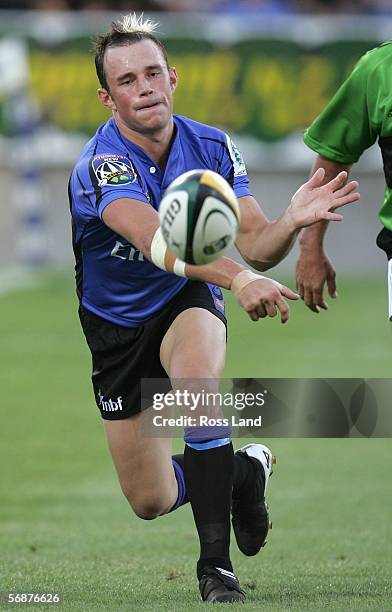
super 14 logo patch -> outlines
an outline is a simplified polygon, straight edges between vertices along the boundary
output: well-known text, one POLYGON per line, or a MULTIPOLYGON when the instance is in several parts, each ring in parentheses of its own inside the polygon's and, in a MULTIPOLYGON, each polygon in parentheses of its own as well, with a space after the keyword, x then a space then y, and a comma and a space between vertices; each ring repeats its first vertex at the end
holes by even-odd
POLYGON ((241 153, 229 136, 226 133, 226 138, 228 149, 231 159, 233 163, 234 176, 236 177, 245 176, 247 173, 245 163, 241 153))
POLYGON ((137 176, 131 161, 124 155, 106 154, 102 154, 94 157, 92 161, 92 166, 100 187, 107 186, 117 186, 126 185, 134 182, 137 180, 137 176))

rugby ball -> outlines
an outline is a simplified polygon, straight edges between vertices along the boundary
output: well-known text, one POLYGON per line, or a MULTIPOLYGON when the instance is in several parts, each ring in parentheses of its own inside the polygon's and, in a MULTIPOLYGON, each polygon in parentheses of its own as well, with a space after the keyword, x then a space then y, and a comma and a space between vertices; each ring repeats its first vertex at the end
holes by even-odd
POLYGON ((237 235, 240 218, 240 211, 238 202, 233 190, 225 179, 218 174, 210 170, 192 170, 181 175, 171 183, 165 192, 159 208, 159 217, 162 234, 168 247, 177 258, 187 263, 199 265, 211 263, 221 257, 233 244, 237 235))

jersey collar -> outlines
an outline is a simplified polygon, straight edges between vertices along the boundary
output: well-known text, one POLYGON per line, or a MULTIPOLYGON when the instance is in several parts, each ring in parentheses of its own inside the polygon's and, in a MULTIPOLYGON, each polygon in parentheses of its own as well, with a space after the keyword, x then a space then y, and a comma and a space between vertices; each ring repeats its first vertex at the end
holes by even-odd
POLYGON ((165 188, 177 177, 176 170, 180 153, 179 125, 176 116, 173 114, 174 128, 174 138, 171 145, 165 172, 163 174, 161 170, 150 157, 144 149, 132 141, 123 136, 118 128, 114 118, 110 118, 109 122, 117 137, 133 157, 135 156, 145 164, 149 166, 149 169, 155 168, 154 176, 159 177, 163 188, 165 188))

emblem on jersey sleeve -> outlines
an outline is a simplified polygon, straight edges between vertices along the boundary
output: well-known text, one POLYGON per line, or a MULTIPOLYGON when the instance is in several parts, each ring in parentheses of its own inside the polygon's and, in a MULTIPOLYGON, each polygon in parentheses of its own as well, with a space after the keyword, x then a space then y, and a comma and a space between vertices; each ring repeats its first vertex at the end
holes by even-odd
POLYGON ((226 139, 229 152, 231 159, 233 163, 234 171, 234 176, 238 177, 243 176, 247 174, 245 163, 241 154, 239 150, 229 136, 226 133, 226 139))
POLYGON ((108 186, 121 186, 133 183, 137 180, 137 176, 131 161, 126 156, 122 155, 101 154, 94 157, 92 161, 92 167, 98 182, 99 187, 108 186))

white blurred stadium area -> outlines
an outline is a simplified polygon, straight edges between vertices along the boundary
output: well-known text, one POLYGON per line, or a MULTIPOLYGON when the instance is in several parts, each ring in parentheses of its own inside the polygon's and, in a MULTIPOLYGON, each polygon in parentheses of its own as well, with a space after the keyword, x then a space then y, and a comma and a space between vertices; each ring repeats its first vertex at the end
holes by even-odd
MULTIPOLYGON (((38 269, 42 266, 73 268, 67 190, 68 175, 84 144, 107 116, 95 96, 97 85, 89 39, 97 32, 106 30, 112 19, 125 12, 143 10, 145 15, 161 22, 160 32, 167 45, 170 59, 180 73, 175 110, 201 121, 219 126, 229 132, 245 157, 254 193, 270 218, 278 216, 289 202, 290 196, 307 177, 314 155, 302 142, 303 131, 332 95, 362 53, 392 36, 392 3, 388 0, 158 0, 136 2, 93 0, 38 0, 34 2, 3 0, 0 4, 0 284, 22 269, 38 269)), ((345 211, 345 222, 330 229, 327 240, 328 250, 340 272, 351 276, 385 274, 385 256, 376 248, 375 239, 380 228, 378 213, 383 196, 384 184, 380 151, 375 144, 354 168, 353 176, 361 181, 362 202, 345 211)), ((279 267, 275 275, 293 275, 295 251, 279 267)))

